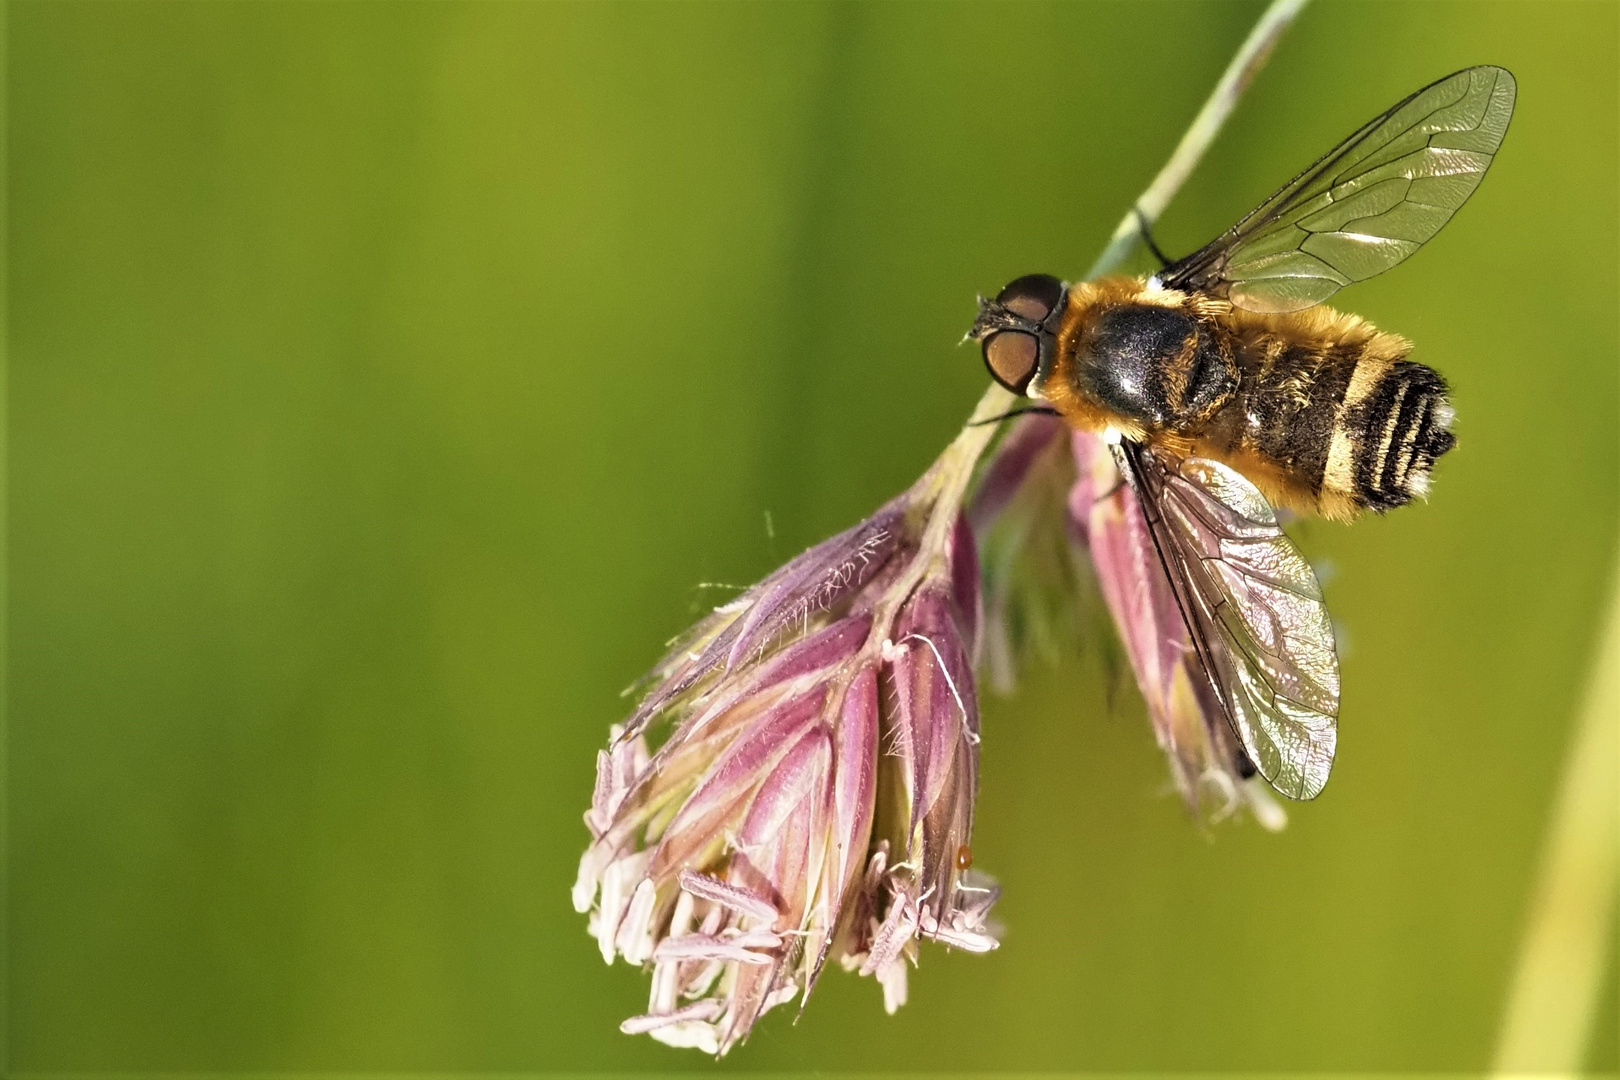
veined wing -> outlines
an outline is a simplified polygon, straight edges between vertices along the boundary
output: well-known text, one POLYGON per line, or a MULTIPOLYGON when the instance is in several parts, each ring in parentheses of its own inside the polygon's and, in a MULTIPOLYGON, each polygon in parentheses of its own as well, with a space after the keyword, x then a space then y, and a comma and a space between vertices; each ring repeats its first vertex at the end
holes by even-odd
POLYGON ((1257 312, 1290 312, 1318 304, 1346 285, 1369 278, 1398 264, 1433 237, 1474 192, 1501 144, 1513 112, 1516 88, 1512 74, 1500 67, 1484 66, 1463 69, 1418 91, 1373 118, 1210 244, 1165 268, 1159 277, 1168 286, 1227 297, 1235 306, 1257 312))
POLYGON ((1237 472, 1217 462, 1198 458, 1175 459, 1129 441, 1116 446, 1116 458, 1139 500, 1161 562, 1169 578, 1205 675, 1244 751, 1277 792, 1294 799, 1313 799, 1326 784, 1334 756, 1340 687, 1334 638, 1317 580, 1309 565, 1278 525, 1274 512, 1259 491, 1237 472))

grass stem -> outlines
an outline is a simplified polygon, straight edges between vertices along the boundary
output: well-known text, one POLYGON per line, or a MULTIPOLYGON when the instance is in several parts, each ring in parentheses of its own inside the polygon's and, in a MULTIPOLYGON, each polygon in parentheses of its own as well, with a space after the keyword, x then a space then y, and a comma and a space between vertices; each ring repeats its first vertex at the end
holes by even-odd
POLYGON ((1574 1075, 1582 1070, 1604 976, 1609 970, 1617 888, 1620 883, 1620 563, 1617 559, 1599 644, 1587 689, 1567 751, 1530 900, 1527 923, 1498 1044, 1495 1067, 1499 1074, 1536 1073, 1574 1075))

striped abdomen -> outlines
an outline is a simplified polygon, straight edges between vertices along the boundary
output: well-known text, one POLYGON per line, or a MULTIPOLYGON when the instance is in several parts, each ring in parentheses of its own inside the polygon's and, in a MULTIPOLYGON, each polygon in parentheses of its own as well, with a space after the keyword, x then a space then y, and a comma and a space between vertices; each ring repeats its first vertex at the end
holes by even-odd
POLYGON ((1449 429, 1453 415, 1440 374, 1404 359, 1411 346, 1398 336, 1381 333, 1361 319, 1318 307, 1295 315, 1257 316, 1236 312, 1222 320, 1231 334, 1241 373, 1237 395, 1196 441, 1198 451, 1227 460, 1283 505, 1344 520, 1366 510, 1385 511, 1427 494, 1432 463, 1456 443, 1449 429))
POLYGON ((1339 414, 1324 482, 1352 494, 1360 505, 1380 511, 1399 506, 1428 493, 1430 469, 1437 458, 1456 444, 1450 429, 1453 413, 1442 377, 1430 368, 1406 361, 1387 363, 1368 360, 1359 364, 1350 382, 1339 414))

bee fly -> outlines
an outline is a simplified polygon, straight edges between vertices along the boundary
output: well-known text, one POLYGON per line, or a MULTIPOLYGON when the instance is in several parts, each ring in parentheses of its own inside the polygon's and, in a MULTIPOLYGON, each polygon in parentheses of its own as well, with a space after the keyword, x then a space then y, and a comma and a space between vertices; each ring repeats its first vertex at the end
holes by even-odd
POLYGON ((1501 67, 1463 69, 1418 91, 1369 121, 1215 240, 1147 278, 1111 277, 1072 286, 1046 274, 1020 277, 981 307, 972 329, 992 378, 1010 391, 1038 400, 1076 428, 1104 435, 1137 501, 1213 694, 1251 764, 1284 796, 1312 799, 1326 782, 1335 746, 1340 683, 1332 633, 1315 576, 1279 527, 1270 504, 1338 520, 1395 508, 1427 493, 1433 462, 1455 445, 1445 382, 1434 370, 1408 360, 1409 342, 1321 304, 1338 289, 1396 266, 1436 234, 1477 187, 1506 133, 1515 100, 1514 78, 1501 67))

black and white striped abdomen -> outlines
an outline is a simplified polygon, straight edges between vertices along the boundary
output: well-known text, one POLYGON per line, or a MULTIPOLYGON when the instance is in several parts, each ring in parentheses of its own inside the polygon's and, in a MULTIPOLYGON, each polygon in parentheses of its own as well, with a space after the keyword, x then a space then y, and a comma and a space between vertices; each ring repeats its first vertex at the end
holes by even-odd
POLYGON ((1429 474, 1435 460, 1456 444, 1450 429, 1454 414, 1443 378, 1432 369, 1412 362, 1362 359, 1351 379, 1339 410, 1324 479, 1368 508, 1382 512, 1428 494, 1429 474))

